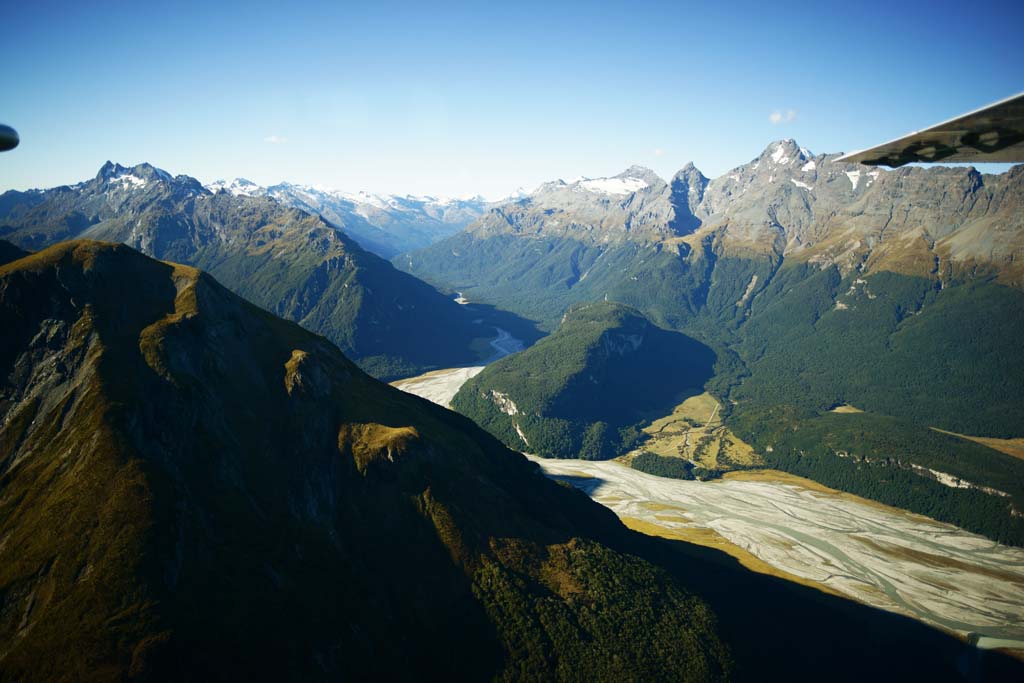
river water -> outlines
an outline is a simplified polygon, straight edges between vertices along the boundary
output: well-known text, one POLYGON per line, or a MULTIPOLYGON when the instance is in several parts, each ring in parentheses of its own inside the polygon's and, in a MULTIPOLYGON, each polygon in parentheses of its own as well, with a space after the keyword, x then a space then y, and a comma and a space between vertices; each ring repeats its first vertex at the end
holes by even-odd
POLYGON ((496 327, 497 336, 489 342, 494 353, 480 365, 454 368, 434 371, 418 376, 396 381, 391 384, 402 390, 419 396, 445 407, 450 407, 450 402, 464 383, 481 372, 486 365, 499 359, 522 350, 524 346, 522 340, 515 338, 506 330, 496 327))

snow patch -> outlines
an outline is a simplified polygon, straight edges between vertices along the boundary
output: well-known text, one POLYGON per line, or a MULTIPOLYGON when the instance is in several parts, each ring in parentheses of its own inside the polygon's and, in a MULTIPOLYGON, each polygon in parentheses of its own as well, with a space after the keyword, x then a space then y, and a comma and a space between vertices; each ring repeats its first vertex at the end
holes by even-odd
POLYGON ((205 185, 206 189, 215 194, 221 190, 223 190, 235 196, 243 196, 250 197, 265 194, 266 190, 262 187, 253 182, 243 178, 237 178, 229 182, 221 180, 205 185))
POLYGON ((633 177, 625 178, 605 178, 582 180, 576 183, 577 189, 599 194, 616 195, 629 195, 648 187, 648 183, 642 179, 633 177))
POLYGON ((108 180, 108 184, 112 184, 115 182, 119 182, 124 187, 130 186, 134 188, 140 188, 144 187, 148 184, 146 180, 132 174, 124 174, 108 180))
POLYGON ((781 164, 785 164, 789 163, 789 159, 783 146, 780 143, 773 152, 771 158, 774 163, 781 164))
POLYGON ((798 187, 802 188, 806 190, 812 190, 813 188, 809 185, 800 181, 794 179, 790 179, 791 182, 798 187))
POLYGON ((803 172, 808 172, 816 170, 816 162, 813 160, 806 162, 800 169, 803 172))
POLYGON ((845 173, 849 179, 852 185, 852 189, 856 190, 860 179, 861 173, 858 169, 857 171, 846 171, 845 173))

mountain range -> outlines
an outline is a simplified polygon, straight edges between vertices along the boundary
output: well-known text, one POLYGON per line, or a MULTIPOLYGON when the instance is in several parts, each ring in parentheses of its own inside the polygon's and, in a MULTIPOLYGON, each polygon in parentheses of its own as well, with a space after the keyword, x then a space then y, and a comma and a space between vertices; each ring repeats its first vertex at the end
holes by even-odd
POLYGON ((665 307, 662 314, 681 320, 716 302, 720 278, 711 278, 717 260, 739 258, 761 264, 766 272, 753 272, 737 285, 739 294, 728 303, 743 314, 781 265, 811 264, 820 270, 833 265, 842 276, 888 271, 942 282, 986 278, 1018 289, 1024 286, 1023 167, 1001 175, 984 175, 972 168, 904 168, 889 172, 835 161, 838 155, 813 155, 790 139, 772 143, 754 160, 710 181, 690 163, 667 183, 647 168, 633 167, 612 178, 546 182, 533 193, 492 209, 461 233, 428 248, 394 259, 400 267, 481 300, 499 302, 549 322, 557 319, 568 303, 595 300, 607 293, 627 299, 641 286, 628 283, 654 277, 660 262, 619 277, 624 267, 675 258, 693 282, 687 289, 710 295, 665 307), (512 296, 508 284, 515 278, 549 293, 544 301, 512 296))
POLYGON ((814 477, 823 483, 931 515, 1007 542, 1024 544, 1024 492, 1016 488, 1021 462, 989 448, 974 453, 974 445, 932 429, 973 436, 1008 438, 1024 436, 1024 370, 1017 361, 1024 325, 1024 166, 994 176, 969 168, 904 168, 888 171, 838 162, 833 154, 814 155, 791 140, 774 141, 755 159, 711 181, 690 164, 666 182, 647 169, 633 167, 614 177, 546 183, 530 195, 494 208, 462 232, 425 249, 395 258, 396 265, 440 287, 519 313, 551 331, 571 306, 605 300, 635 307, 655 325, 687 334, 715 351, 715 370, 705 387, 722 402, 725 422, 771 466, 814 477))
POLYGON ((64 240, 81 237, 126 243, 156 258, 186 263, 208 270, 243 297, 331 339, 366 369, 381 377, 397 377, 432 368, 474 361, 479 357, 470 348, 476 339, 494 336, 494 329, 482 323, 479 312, 471 312, 415 278, 396 270, 386 261, 360 247, 346 232, 317 215, 286 205, 268 196, 248 196, 225 191, 211 192, 190 176, 173 176, 146 163, 130 168, 107 162, 92 180, 47 190, 9 191, 0 196, 0 237, 30 251, 64 240))
POLYGON ((403 196, 362 192, 350 193, 314 186, 285 183, 264 187, 241 178, 230 181, 217 181, 205 186, 213 193, 224 191, 236 196, 271 197, 284 204, 322 217, 348 234, 365 249, 385 258, 391 258, 401 253, 428 246, 463 229, 487 210, 489 203, 481 197, 474 196, 457 199, 407 195, 403 196))

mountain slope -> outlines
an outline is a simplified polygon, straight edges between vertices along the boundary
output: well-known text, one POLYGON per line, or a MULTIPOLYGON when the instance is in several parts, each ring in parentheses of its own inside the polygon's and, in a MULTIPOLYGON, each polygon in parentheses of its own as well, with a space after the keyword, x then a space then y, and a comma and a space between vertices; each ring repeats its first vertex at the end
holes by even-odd
POLYGON ((332 224, 342 229, 365 249, 385 258, 391 258, 404 252, 425 247, 461 230, 487 210, 487 202, 479 197, 463 199, 440 199, 433 197, 382 195, 363 192, 350 193, 328 190, 318 187, 286 183, 263 187, 244 179, 236 179, 230 182, 218 181, 205 187, 213 192, 223 190, 234 195, 251 196, 269 196, 288 206, 321 216, 332 224))
POLYGON ((549 457, 596 459, 611 458, 626 451, 641 436, 635 428, 646 411, 671 409, 684 393, 697 394, 711 374, 715 358, 710 349, 683 335, 663 330, 649 323, 638 311, 615 304, 601 303, 574 308, 565 315, 557 331, 527 350, 495 362, 465 384, 452 400, 452 407, 480 424, 510 447, 549 457))
POLYGON ((635 266, 657 257, 668 240, 667 254, 679 255, 679 247, 671 240, 692 231, 697 222, 686 204, 676 204, 674 198, 690 196, 691 183, 696 193, 702 192, 704 176, 680 174, 669 185, 648 169, 634 166, 611 178, 547 182, 531 194, 491 210, 464 231, 430 247, 394 259, 395 265, 438 286, 461 291, 472 300, 486 302, 514 311, 553 329, 563 312, 573 304, 601 300, 606 296, 641 308, 640 302, 616 296, 610 283, 635 283, 635 266))
POLYGON ((474 322, 470 314, 426 284, 400 271, 357 245, 342 232, 316 216, 283 206, 270 198, 212 194, 187 175, 174 177, 145 163, 132 168, 107 163, 92 181, 32 194, 6 192, 8 214, 0 217, 0 236, 28 249, 37 249, 62 240, 78 237, 124 242, 154 257, 182 262, 208 270, 240 295, 331 339, 368 371, 386 378, 477 360, 469 348, 473 338, 490 336, 492 329, 474 322))
POLYGON ((195 269, 153 261, 125 247, 82 241, 59 245, 0 268, 0 397, 0 596, 0 670, 4 679, 25 680, 367 678, 719 678, 730 665, 708 609, 655 565, 613 549, 626 534, 609 512, 539 475, 534 467, 455 414, 371 380, 328 343, 243 301, 195 269))

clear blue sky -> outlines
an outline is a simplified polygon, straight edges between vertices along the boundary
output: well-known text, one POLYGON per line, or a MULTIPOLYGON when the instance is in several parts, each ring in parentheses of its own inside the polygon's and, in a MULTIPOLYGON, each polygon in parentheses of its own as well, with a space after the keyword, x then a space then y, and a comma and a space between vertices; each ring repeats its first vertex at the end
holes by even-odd
POLYGON ((690 160, 712 178, 756 156, 773 139, 791 137, 816 152, 853 150, 883 141, 1024 90, 1024 2, 734 2, 689 6, 685 2, 567 3, 279 3, 53 2, 8 3, 0 52, 0 120, 18 128, 23 145, 0 157, 0 189, 54 186, 91 177, 106 159, 132 164, 144 161, 206 181, 242 176, 264 184, 287 180, 352 190, 455 195, 478 193, 494 196, 559 177, 611 175, 636 162, 668 177, 690 160))

